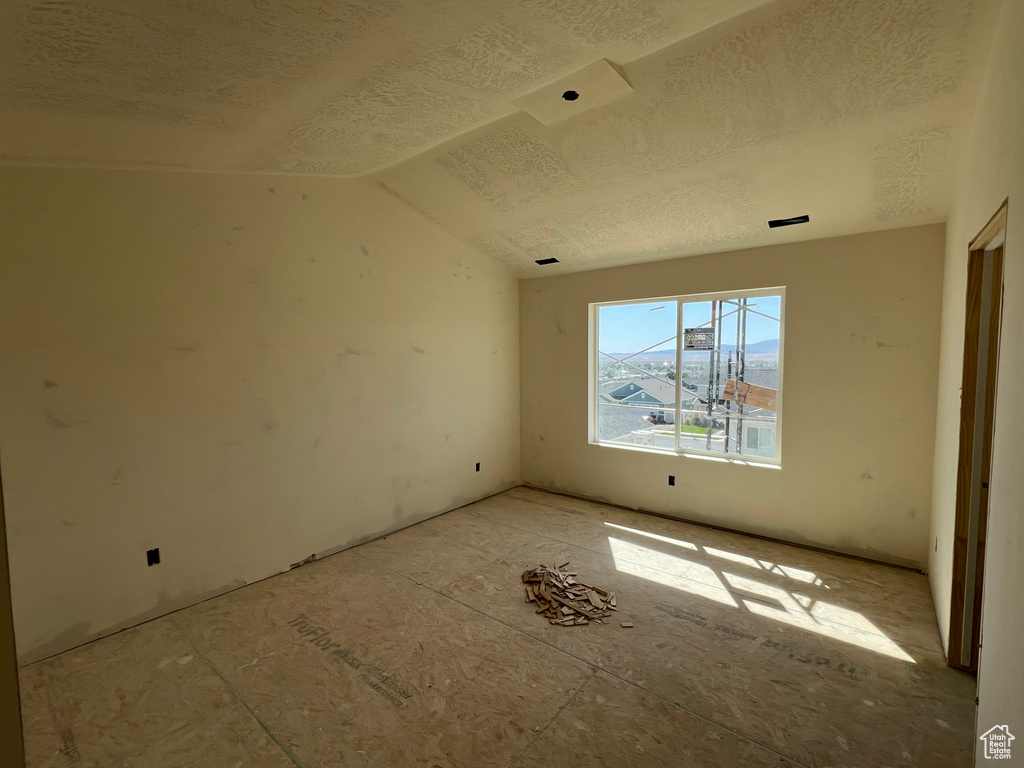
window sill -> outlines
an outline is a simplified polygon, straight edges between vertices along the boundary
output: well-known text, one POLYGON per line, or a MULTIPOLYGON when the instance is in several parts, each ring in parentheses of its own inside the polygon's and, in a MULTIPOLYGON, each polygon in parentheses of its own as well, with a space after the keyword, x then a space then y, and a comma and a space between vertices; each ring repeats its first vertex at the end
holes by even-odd
POLYGON ((781 461, 763 458, 754 459, 738 457, 716 453, 687 450, 676 451, 645 446, 606 442, 591 440, 589 444, 597 447, 633 451, 645 453, 693 459, 776 470, 781 470, 781 461))

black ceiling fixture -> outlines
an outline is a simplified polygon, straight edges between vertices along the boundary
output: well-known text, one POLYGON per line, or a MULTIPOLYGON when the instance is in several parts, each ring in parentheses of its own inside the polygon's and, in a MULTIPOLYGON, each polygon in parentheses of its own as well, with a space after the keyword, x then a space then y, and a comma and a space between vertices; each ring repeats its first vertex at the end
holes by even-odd
POLYGON ((770 220, 767 225, 771 228, 775 228, 785 226, 787 226, 809 222, 809 214, 800 216, 783 219, 770 220))
POLYGON ((579 97, 579 93, 574 90, 567 90, 562 94, 562 98, 567 101, 576 101, 579 97))
POLYGON ((547 258, 543 259, 535 260, 535 263, 539 265, 546 265, 560 262, 557 258, 550 257, 552 258, 547 258))

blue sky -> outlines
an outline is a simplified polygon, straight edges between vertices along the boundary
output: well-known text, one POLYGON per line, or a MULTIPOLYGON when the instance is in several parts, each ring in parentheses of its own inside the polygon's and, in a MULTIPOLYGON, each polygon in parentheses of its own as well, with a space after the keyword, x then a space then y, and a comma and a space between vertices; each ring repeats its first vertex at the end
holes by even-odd
MULTIPOLYGON (((676 301, 667 301, 600 307, 600 332, 599 349, 604 352, 635 352, 671 336, 671 340, 655 349, 673 349, 675 345, 676 319, 676 301)), ((747 343, 779 338, 779 323, 752 313, 747 314, 747 343)), ((708 322, 711 314, 711 302, 684 303, 684 327, 696 327, 708 322)), ((751 299, 749 305, 758 311, 776 317, 780 315, 780 296, 767 296, 751 299)), ((723 344, 736 344, 736 316, 725 318, 723 325, 723 344)))

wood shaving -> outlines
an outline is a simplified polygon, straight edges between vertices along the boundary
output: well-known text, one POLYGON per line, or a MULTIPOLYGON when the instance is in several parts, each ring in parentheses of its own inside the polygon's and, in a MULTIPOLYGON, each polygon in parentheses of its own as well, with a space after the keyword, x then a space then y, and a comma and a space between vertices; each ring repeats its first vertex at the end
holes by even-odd
POLYGON ((592 623, 603 624, 601 620, 611 616, 611 611, 618 611, 614 593, 583 583, 576 578, 578 574, 567 570, 569 562, 552 568, 543 564, 534 569, 527 569, 521 576, 525 585, 526 601, 538 604, 537 613, 543 615, 552 624, 564 626, 577 626, 592 623))

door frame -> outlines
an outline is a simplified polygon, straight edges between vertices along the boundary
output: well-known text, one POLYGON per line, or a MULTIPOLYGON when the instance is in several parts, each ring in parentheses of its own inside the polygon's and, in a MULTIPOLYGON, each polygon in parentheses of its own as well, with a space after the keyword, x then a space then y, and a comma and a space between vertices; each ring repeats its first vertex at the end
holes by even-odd
POLYGON ((25 763, 17 665, 11 600, 2 483, 0 479, 0 666, 0 751, 0 765, 21 768, 25 763))
POLYGON ((955 507, 950 625, 947 660, 949 666, 973 672, 977 670, 981 639, 981 613, 995 406, 1003 291, 1003 258, 1008 201, 1004 202, 969 245, 959 445, 955 507))

